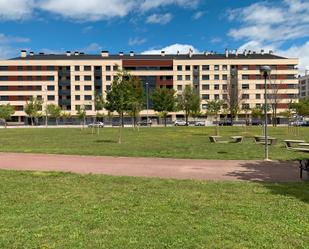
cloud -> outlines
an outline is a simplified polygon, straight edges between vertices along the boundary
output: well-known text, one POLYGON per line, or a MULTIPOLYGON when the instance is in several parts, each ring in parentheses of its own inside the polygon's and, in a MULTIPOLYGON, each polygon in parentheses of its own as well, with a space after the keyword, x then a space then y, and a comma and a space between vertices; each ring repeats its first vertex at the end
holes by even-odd
POLYGON ((159 24, 163 25, 169 23, 171 21, 172 17, 173 16, 169 13, 165 13, 167 14, 153 14, 147 17, 146 23, 155 24, 159 24))
POLYGON ((17 55, 17 50, 18 52, 21 48, 20 49, 20 44, 22 44, 30 42, 30 40, 29 38, 10 36, 6 35, 2 33, 0 33, 0 59, 5 59, 9 58, 14 57, 17 55))
POLYGON ((203 15, 204 17, 205 12, 203 11, 199 11, 195 13, 192 18, 195 20, 197 20, 201 18, 203 15))
POLYGON ((85 34, 89 33, 93 30, 93 26, 87 26, 82 29, 82 33, 85 34))
POLYGON ((295 46, 292 46, 286 50, 281 50, 277 51, 278 54, 291 58, 299 58, 299 72, 303 75, 306 69, 309 70, 309 41, 308 41, 302 45, 298 46, 294 45, 295 46))
POLYGON ((33 11, 34 5, 34 0, 0 0, 0 20, 6 20, 15 21, 27 19, 31 17, 33 11))
POLYGON ((211 39, 211 43, 213 43, 213 44, 222 42, 222 39, 219 37, 214 37, 211 39))
POLYGON ((79 50, 86 53, 98 52, 102 50, 102 46, 98 45, 100 44, 94 43, 92 43, 87 46, 79 50))
POLYGON ((174 44, 164 47, 160 49, 152 49, 142 52, 142 54, 159 54, 162 52, 160 51, 165 51, 166 54, 176 54, 179 50, 179 53, 183 54, 187 54, 191 48, 193 51, 193 53, 200 53, 200 51, 192 46, 193 45, 183 44, 176 44, 178 43, 174 44))
POLYGON ((144 1, 139 1, 137 2, 141 2, 140 9, 145 11, 163 6, 172 5, 177 5, 184 8, 196 8, 198 5, 200 1, 201 0, 142 0, 144 1))
POLYGON ((148 40, 145 38, 141 38, 135 37, 137 38, 130 38, 128 42, 129 46, 133 46, 140 45, 146 42, 148 40))

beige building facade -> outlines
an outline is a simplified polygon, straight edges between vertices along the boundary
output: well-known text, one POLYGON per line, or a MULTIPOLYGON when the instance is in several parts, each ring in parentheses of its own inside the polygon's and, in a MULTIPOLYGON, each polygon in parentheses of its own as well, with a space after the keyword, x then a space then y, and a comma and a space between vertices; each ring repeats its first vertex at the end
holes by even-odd
MULTIPOLYGON (((106 51, 102 51, 100 55, 89 55, 77 52, 58 55, 29 53, 22 51, 20 57, 0 61, 0 105, 9 103, 15 107, 14 122, 26 122, 26 115, 23 109, 26 103, 33 95, 43 100, 43 107, 51 103, 59 105, 66 112, 74 116, 81 105, 86 107, 88 116, 94 116, 94 91, 99 92, 104 96, 110 88, 118 69, 125 69, 133 75, 138 76, 143 83, 145 90, 152 91, 156 88, 165 86, 173 89, 180 95, 186 85, 190 85, 199 92, 201 99, 201 112, 207 112, 207 102, 214 99, 228 100, 228 91, 232 76, 237 87, 237 96, 241 110, 246 106, 251 108, 260 107, 264 104, 264 80, 260 72, 260 67, 266 65, 271 67, 271 76, 268 80, 268 94, 280 96, 277 98, 278 113, 287 109, 289 101, 297 101, 299 93, 297 74, 298 59, 281 57, 270 53, 236 53, 226 52, 222 54, 207 53, 201 54, 181 54, 167 55, 164 51, 156 55, 138 55, 133 52, 126 54, 122 53, 111 55, 106 51)), ((150 100, 149 110, 142 110, 141 115, 155 116, 156 114, 152 109, 152 104, 150 100)), ((173 118, 180 117, 184 113, 172 113, 173 118)), ((244 111, 240 111, 241 116, 244 111)))

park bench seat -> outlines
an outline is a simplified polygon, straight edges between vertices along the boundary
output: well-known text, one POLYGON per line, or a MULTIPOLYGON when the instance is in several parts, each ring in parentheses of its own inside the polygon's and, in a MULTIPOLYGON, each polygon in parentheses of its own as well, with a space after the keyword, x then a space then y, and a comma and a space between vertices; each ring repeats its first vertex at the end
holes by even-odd
MULTIPOLYGON (((265 137, 263 136, 255 136, 254 139, 255 139, 255 143, 260 144, 265 144, 265 137)), ((275 145, 277 142, 277 138, 271 137, 267 137, 267 141, 269 145, 275 145)))
POLYGON ((234 140, 231 142, 236 143, 242 143, 243 139, 243 136, 232 136, 230 137, 234 140))
POLYGON ((292 145, 295 144, 300 145, 298 144, 305 143, 305 141, 303 140, 284 140, 286 147, 287 148, 289 149, 293 147, 292 145))
POLYGON ((222 136, 209 136, 210 142, 213 143, 241 143, 243 140, 243 136, 231 136, 231 141, 226 140, 222 140, 222 136))

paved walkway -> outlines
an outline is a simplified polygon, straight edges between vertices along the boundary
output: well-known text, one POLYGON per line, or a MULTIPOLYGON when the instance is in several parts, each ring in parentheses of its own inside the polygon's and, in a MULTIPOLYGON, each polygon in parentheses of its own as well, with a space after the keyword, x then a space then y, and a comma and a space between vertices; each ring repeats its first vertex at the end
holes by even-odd
POLYGON ((0 169, 23 170, 46 171, 56 171, 80 173, 89 173, 122 176, 136 176, 184 179, 217 180, 244 180, 261 181, 288 182, 299 181, 299 171, 297 162, 279 161, 266 162, 262 161, 211 160, 172 159, 154 158, 113 157, 101 156, 85 156, 63 155, 30 154, 18 153, 0 153, 0 169))

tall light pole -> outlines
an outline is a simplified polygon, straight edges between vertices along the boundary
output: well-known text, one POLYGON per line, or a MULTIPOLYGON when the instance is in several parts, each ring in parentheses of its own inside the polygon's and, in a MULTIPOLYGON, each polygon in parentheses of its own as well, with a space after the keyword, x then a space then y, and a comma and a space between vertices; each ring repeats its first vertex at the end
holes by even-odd
POLYGON ((267 121, 267 81, 266 81, 270 74, 271 70, 272 69, 268 66, 262 66, 260 69, 261 74, 263 74, 264 80, 264 114, 265 112, 264 121, 264 127, 265 145, 265 153, 264 160, 269 160, 268 155, 268 138, 267 121))
POLYGON ((149 96, 148 85, 149 85, 147 81, 146 84, 146 103, 147 101, 146 106, 146 111, 147 113, 146 114, 147 118, 146 123, 148 127, 148 116, 149 102, 149 98, 148 94, 149 96))

